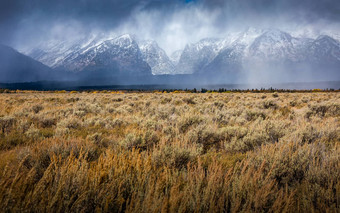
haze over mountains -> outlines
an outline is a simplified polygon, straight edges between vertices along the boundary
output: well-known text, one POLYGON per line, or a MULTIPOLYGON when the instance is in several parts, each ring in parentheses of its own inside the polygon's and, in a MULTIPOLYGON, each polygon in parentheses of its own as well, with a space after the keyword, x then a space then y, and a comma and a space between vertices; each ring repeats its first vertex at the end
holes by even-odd
MULTIPOLYGON (((74 74, 76 79, 86 79, 90 81, 95 78, 98 82, 104 80, 108 82, 117 78, 122 81, 137 78, 143 83, 149 83, 147 78, 158 75, 172 75, 185 74, 185 78, 203 83, 219 83, 278 82, 330 80, 340 80, 340 42, 328 35, 323 35, 316 38, 296 37, 277 29, 258 29, 250 28, 244 31, 227 35, 223 38, 205 38, 195 43, 187 44, 183 50, 176 51, 169 56, 154 40, 141 40, 137 37, 127 34, 112 38, 102 35, 74 42, 62 41, 36 47, 24 53, 30 57, 46 65, 43 69, 42 65, 36 68, 38 74, 41 70, 48 70, 44 73, 59 73, 63 77, 67 73, 74 74)), ((10 78, 1 77, 0 82, 16 81, 20 82, 24 81, 45 80, 41 78, 29 78, 21 79, 22 75, 15 76, 10 78)), ((21 64, 21 57, 14 57, 11 63, 21 64)))
POLYGON ((0 45, 0 82, 7 82, 11 83, 18 82, 30 82, 46 80, 52 80, 56 79, 57 73, 47 66, 33 59, 18 52, 12 48, 4 45, 0 45))

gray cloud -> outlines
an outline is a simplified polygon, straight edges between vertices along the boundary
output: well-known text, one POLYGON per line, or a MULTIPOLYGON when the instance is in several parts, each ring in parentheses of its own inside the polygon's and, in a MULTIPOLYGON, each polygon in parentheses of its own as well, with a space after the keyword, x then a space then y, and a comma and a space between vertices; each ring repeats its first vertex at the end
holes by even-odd
POLYGON ((198 0, 194 1, 180 0, 104 0, 100 1, 84 0, 77 1, 73 0, 33 0, 29 1, 19 0, 0 1, 0 42, 20 48, 26 45, 33 45, 43 40, 56 39, 72 39, 95 32, 132 33, 144 38, 154 38, 166 49, 170 52, 181 47, 189 41, 194 41, 207 36, 219 36, 236 29, 242 29, 248 26, 261 27, 294 28, 308 27, 318 31, 328 29, 339 31, 340 13, 340 0, 280 0, 276 1, 270 0, 198 0))

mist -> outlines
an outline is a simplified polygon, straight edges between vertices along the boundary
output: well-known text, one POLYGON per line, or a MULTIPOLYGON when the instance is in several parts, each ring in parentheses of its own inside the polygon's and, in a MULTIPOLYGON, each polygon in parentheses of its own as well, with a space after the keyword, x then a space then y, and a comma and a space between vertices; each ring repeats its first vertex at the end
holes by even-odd
POLYGON ((59 40, 66 41, 85 38, 83 37, 103 33, 112 37, 127 33, 133 34, 142 39, 154 39, 169 54, 176 50, 184 48, 187 43, 192 43, 206 37, 223 37, 229 33, 242 31, 248 27, 263 28, 278 28, 284 31, 311 36, 315 36, 325 33, 337 34, 340 27, 339 19, 340 3, 335 0, 327 0, 321 1, 313 0, 305 1, 281 0, 277 1, 257 0, 224 1, 220 0, 200 1, 185 1, 145 0, 141 1, 131 0, 125 1, 121 0, 93 2, 89 0, 77 1, 50 1, 36 0, 29 2, 14 0, 0 3, 0 42, 21 50, 31 48, 40 43, 52 40, 59 40))

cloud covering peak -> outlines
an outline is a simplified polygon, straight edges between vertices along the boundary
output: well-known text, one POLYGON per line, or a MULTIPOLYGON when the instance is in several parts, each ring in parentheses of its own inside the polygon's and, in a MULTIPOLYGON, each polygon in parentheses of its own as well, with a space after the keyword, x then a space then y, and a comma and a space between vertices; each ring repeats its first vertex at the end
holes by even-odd
POLYGON ((53 0, 49 1, 39 0, 24 1, 20 0, 0 1, 0 42, 22 49, 36 45, 41 42, 52 40, 65 40, 80 39, 85 36, 101 33, 118 35, 126 33, 134 34, 143 39, 154 39, 169 53, 181 48, 189 42, 195 42, 204 37, 222 37, 230 32, 239 31, 251 26, 261 28, 276 27, 291 32, 310 34, 310 32, 317 34, 330 31, 340 34, 340 1, 334 0, 279 0, 275 1, 269 0, 177 0, 170 1, 166 0, 104 0, 100 1, 84 0, 77 1, 73 0, 53 0))

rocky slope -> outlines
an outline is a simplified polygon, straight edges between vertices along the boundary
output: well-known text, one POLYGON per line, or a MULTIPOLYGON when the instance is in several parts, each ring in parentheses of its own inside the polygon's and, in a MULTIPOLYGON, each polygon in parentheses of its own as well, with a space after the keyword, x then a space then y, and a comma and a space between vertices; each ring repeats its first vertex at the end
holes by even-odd
POLYGON ((169 58, 164 50, 160 48, 156 42, 151 40, 147 40, 149 41, 143 41, 139 42, 139 46, 141 51, 143 60, 148 63, 151 68, 152 72, 153 75, 168 74, 173 74, 175 70, 175 67, 172 62, 169 58))

